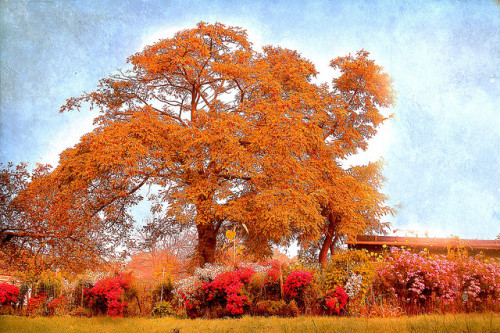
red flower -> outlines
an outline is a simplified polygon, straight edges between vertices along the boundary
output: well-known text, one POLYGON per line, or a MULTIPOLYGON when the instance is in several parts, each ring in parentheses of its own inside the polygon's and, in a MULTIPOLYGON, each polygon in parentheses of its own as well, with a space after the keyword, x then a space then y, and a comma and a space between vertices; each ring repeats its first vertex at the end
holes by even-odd
POLYGON ((331 313, 336 314, 340 314, 341 311, 345 309, 348 300, 348 296, 344 288, 338 286, 333 290, 331 290, 326 293, 324 297, 325 299, 325 304, 331 313))
POLYGON ((17 286, 6 283, 1 283, 0 286, 0 305, 3 305, 10 306, 16 303, 19 295, 19 289, 17 286))
POLYGON ((102 312, 106 312, 109 316, 121 316, 126 308, 127 303, 122 301, 122 297, 125 291, 131 287, 131 276, 118 276, 104 279, 97 282, 95 286, 90 289, 86 289, 84 292, 85 297, 87 298, 90 306, 98 309, 102 312))
POLYGON ((289 275, 284 284, 283 287, 284 294, 292 298, 297 298, 301 297, 306 288, 311 284, 312 280, 312 274, 307 271, 294 271, 289 275))
MULTIPOLYGON (((208 302, 215 302, 225 306, 227 311, 232 315, 238 315, 242 314, 245 306, 248 305, 248 298, 241 295, 241 290, 244 285, 250 282, 251 278, 255 273, 255 271, 249 268, 245 268, 240 270, 227 272, 220 274, 210 283, 207 282, 202 285, 203 294, 208 295, 205 300, 208 302)), ((186 308, 190 309, 188 304, 188 300, 186 300, 186 308)))

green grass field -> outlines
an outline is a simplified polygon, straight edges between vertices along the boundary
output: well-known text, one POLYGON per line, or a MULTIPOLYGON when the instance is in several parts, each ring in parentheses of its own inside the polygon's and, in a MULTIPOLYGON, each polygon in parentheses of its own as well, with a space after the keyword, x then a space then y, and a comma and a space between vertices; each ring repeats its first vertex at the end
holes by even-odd
POLYGON ((220 319, 212 320, 198 319, 194 320, 170 318, 155 319, 141 318, 122 318, 114 319, 107 317, 85 318, 65 317, 43 318, 33 318, 10 316, 0 316, 0 332, 125 332, 137 333, 142 332, 173 332, 177 330, 181 333, 194 332, 288 332, 292 333, 307 332, 351 332, 355 333, 368 332, 494 332, 500 332, 500 313, 490 313, 487 314, 431 315, 383 319, 379 318, 338 318, 316 317, 281 318, 245 317, 238 319, 220 319))

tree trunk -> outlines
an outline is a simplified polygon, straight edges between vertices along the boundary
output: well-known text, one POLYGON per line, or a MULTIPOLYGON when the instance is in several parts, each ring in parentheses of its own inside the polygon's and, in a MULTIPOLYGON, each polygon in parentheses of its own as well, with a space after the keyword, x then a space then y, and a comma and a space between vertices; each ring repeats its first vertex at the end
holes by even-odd
POLYGON ((338 234, 336 234, 332 241, 330 245, 330 255, 334 255, 335 253, 335 245, 338 239, 338 234))
POLYGON ((336 217, 333 213, 329 213, 328 216, 328 227, 326 235, 326 238, 323 244, 319 254, 319 262, 323 268, 326 264, 327 260, 328 252, 334 244, 333 240, 335 236, 335 240, 336 238, 336 232, 338 221, 336 217))
POLYGON ((217 241, 216 237, 217 233, 211 222, 206 224, 197 224, 198 237, 198 241, 197 250, 199 257, 199 263, 201 267, 206 263, 215 263, 215 252, 217 241))

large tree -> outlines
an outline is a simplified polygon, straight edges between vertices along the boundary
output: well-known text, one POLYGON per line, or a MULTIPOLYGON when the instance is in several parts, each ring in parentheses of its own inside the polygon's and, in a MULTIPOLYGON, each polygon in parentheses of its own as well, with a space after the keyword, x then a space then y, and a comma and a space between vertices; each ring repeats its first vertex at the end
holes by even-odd
POLYGON ((194 29, 181 31, 172 38, 162 40, 129 58, 132 68, 102 80, 98 91, 68 100, 62 111, 79 108, 85 101, 102 112, 96 120, 97 128, 73 148, 64 153, 56 172, 63 182, 83 193, 87 191, 95 202, 94 208, 100 210, 117 198, 126 198, 139 187, 153 185, 161 189, 152 197, 156 202, 153 212, 165 211, 163 222, 193 223, 198 233, 198 251, 201 263, 214 261, 217 236, 222 229, 245 223, 249 231, 249 249, 259 252, 269 249, 270 242, 280 242, 292 238, 295 232, 313 229, 321 218, 310 182, 315 171, 302 161, 309 158, 309 149, 319 143, 321 129, 315 125, 316 114, 324 107, 319 88, 309 82, 315 73, 314 66, 294 51, 266 46, 261 54, 253 51, 244 31, 236 28, 201 23, 194 29), (258 237, 264 242, 254 243, 258 237))
POLYGON ((60 163, 47 180, 55 190, 52 219, 73 221, 93 230, 103 229, 109 244, 118 244, 133 222, 128 209, 142 200, 141 189, 150 187, 153 213, 159 216, 158 222, 191 225, 196 228, 198 237, 197 251, 201 264, 214 261, 218 237, 224 229, 245 226, 249 233, 241 233, 249 250, 258 255, 268 254, 272 244, 287 244, 298 237, 304 244, 317 240, 324 233, 330 238, 330 225, 334 225, 337 233, 349 230, 363 231, 377 225, 382 200, 377 200, 377 186, 370 186, 378 176, 372 166, 348 170, 342 168, 341 161, 361 149, 366 149, 368 139, 375 134, 377 126, 384 120, 377 108, 390 105, 390 88, 387 78, 364 52, 334 60, 331 64, 343 74, 333 82, 333 87, 313 84, 312 79, 317 73, 312 63, 291 50, 268 46, 260 52, 253 50, 244 29, 200 23, 193 29, 180 31, 171 38, 162 40, 129 58, 130 67, 101 81, 96 91, 68 100, 61 111, 90 107, 100 110, 94 131, 84 136, 78 144, 61 154, 60 163), (369 207, 378 209, 376 214, 369 213, 369 207), (359 222, 362 216, 367 222, 359 222))

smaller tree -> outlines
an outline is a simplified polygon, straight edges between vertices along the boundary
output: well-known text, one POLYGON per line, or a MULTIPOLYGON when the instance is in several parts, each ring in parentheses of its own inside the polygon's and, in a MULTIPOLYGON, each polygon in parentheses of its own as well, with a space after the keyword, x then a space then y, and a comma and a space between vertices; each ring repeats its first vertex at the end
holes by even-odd
POLYGON ((115 256, 114 248, 110 247, 109 239, 121 240, 120 225, 114 226, 108 222, 106 229, 101 222, 99 215, 94 217, 95 224, 90 223, 81 215, 90 215, 95 214, 95 210, 85 210, 86 205, 78 201, 81 193, 72 189, 61 190, 65 181, 59 174, 52 172, 50 165, 37 165, 30 173, 25 162, 15 166, 10 163, 0 170, 0 261, 4 268, 11 270, 33 271, 35 275, 45 270, 58 268, 78 272, 90 267, 94 268, 115 256), (77 205, 81 205, 80 209, 76 209, 77 205))
POLYGON ((178 278, 183 276, 190 271, 194 264, 193 259, 196 248, 196 232, 192 226, 165 222, 162 219, 154 217, 145 219, 145 225, 137 228, 130 247, 132 251, 132 260, 128 267, 145 278, 155 278, 162 277, 163 274, 172 275, 178 278))

